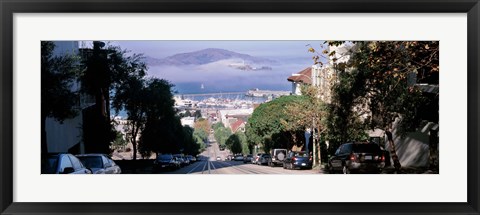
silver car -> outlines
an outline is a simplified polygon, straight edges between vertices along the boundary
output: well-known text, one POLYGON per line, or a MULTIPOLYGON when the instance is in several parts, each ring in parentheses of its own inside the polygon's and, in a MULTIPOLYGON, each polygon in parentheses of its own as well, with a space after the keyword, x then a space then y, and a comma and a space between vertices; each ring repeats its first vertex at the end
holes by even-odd
POLYGON ((61 153, 57 154, 50 154, 42 155, 41 168, 41 173, 44 174, 90 174, 93 172, 86 168, 79 159, 72 155, 67 153, 61 153))
POLYGON ((93 174, 120 174, 121 172, 121 168, 112 160, 110 158, 103 154, 81 154, 75 156, 88 168, 92 170, 93 174))

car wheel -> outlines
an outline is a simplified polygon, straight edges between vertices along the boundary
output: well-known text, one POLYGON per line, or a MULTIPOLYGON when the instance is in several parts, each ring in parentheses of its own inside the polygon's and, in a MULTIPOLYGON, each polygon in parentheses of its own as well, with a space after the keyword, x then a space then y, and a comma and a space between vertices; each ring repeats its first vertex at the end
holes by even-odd
POLYGON ((343 165, 343 169, 342 170, 343 174, 350 174, 351 172, 349 168, 345 165, 343 165))

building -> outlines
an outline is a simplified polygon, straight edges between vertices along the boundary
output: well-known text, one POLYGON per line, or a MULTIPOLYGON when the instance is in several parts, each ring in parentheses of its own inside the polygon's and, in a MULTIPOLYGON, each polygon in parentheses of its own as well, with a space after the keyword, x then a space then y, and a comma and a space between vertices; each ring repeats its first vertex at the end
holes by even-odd
POLYGON ((195 122, 195 117, 183 117, 182 119, 181 117, 181 122, 182 126, 188 126, 192 128, 194 128, 195 122))
POLYGON ((311 85, 312 83, 312 67, 309 67, 295 74, 291 74, 293 75, 289 77, 286 79, 290 82, 292 82, 292 90, 291 94, 294 95, 301 95, 301 86, 304 85, 311 85))
POLYGON ((241 132, 245 132, 245 130, 246 122, 242 119, 238 119, 238 120, 233 123, 232 123, 230 128, 232 132, 232 133, 241 132))
MULTIPOLYGON (((47 118, 45 124, 47 147, 48 152, 52 153, 57 152, 68 152, 76 154, 85 152, 85 147, 83 141, 82 125, 83 121, 83 110, 93 105, 94 101, 93 97, 88 95, 81 95, 77 106, 73 108, 78 109, 78 114, 76 117, 69 119, 65 119, 62 123, 52 118, 47 118)), ((53 51, 54 56, 60 56, 70 54, 74 55, 79 54, 79 43, 76 41, 55 41, 55 48, 53 51)), ((71 91, 80 91, 80 84, 78 80, 74 83, 72 83, 71 91)))
POLYGON ((248 117, 250 117, 253 112, 253 108, 248 108, 246 109, 226 109, 218 110, 217 116, 219 119, 219 121, 223 123, 225 127, 229 127, 240 118, 241 118, 245 121, 247 121, 248 117))

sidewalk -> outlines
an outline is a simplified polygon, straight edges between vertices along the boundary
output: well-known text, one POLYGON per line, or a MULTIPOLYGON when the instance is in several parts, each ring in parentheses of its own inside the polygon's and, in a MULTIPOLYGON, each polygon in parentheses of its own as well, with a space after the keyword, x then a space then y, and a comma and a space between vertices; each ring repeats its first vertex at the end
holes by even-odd
MULTIPOLYGON (((425 167, 412 167, 402 166, 398 172, 397 173, 395 172, 395 168, 393 166, 389 166, 384 168, 381 174, 434 174, 438 174, 438 171, 432 171, 425 167)), ((325 169, 325 165, 324 164, 313 167, 313 169, 321 174, 329 174, 327 170, 325 169)))
POLYGON ((399 171, 400 172, 395 173, 395 168, 392 166, 384 168, 384 169, 382 173, 389 174, 438 174, 438 171, 432 171, 425 167, 414 167, 402 166, 399 171))

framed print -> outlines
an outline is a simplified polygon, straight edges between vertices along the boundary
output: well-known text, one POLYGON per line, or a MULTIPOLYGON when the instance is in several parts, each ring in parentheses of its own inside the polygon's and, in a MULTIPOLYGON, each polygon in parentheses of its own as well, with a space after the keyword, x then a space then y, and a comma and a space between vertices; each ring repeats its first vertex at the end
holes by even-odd
POLYGON ((78 2, 41 1, 0 1, 2 19, 1 98, 1 214, 48 214, 52 213, 111 214, 125 213, 176 214, 323 214, 418 213, 479 214, 478 143, 479 0, 457 2, 448 0, 402 2, 348 1, 262 1, 254 2, 232 1, 100 1, 78 2))

